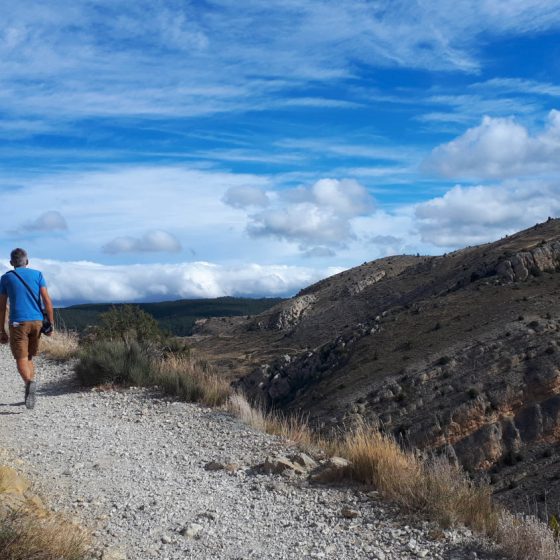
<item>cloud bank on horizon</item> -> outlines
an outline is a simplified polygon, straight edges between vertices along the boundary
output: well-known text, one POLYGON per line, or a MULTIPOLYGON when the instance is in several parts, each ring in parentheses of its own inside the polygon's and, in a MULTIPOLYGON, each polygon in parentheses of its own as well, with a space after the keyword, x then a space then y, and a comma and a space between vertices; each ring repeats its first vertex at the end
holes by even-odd
POLYGON ((313 0, 303 3, 246 1, 214 0, 205 3, 170 0, 108 1, 58 0, 20 4, 0 0, 4 24, 0 32, 0 212, 0 273, 15 245, 28 249, 32 262, 44 267, 57 302, 94 301, 131 301, 224 295, 288 295, 330 273, 382 256, 403 252, 433 254, 495 239, 560 214, 560 70, 554 56, 560 31, 560 0, 430 2, 382 2, 313 0))

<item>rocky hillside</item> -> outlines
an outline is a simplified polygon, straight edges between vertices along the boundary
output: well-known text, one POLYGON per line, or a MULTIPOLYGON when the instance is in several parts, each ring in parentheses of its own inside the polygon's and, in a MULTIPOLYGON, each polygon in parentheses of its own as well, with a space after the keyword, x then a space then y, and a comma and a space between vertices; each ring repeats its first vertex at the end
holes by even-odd
POLYGON ((411 445, 449 455, 474 473, 490 477, 498 497, 520 509, 560 510, 560 258, 560 220, 552 220, 495 242, 436 257, 395 256, 366 263, 302 290, 297 296, 257 316, 222 320, 211 319, 199 325, 195 343, 213 357, 223 372, 236 380, 249 394, 270 406, 306 413, 319 428, 327 431, 362 418, 378 424, 411 445))

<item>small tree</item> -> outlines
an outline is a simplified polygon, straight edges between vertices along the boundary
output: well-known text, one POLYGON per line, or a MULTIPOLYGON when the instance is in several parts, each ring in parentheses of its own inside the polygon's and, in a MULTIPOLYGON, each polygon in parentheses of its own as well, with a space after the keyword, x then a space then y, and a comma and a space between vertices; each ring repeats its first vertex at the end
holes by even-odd
POLYGON ((114 306, 106 312, 101 314, 99 318, 99 324, 95 330, 95 335, 98 340, 122 340, 124 341, 135 340, 140 343, 149 342, 159 342, 164 338, 164 334, 153 316, 143 311, 140 307, 131 305, 124 305, 120 306, 114 306))

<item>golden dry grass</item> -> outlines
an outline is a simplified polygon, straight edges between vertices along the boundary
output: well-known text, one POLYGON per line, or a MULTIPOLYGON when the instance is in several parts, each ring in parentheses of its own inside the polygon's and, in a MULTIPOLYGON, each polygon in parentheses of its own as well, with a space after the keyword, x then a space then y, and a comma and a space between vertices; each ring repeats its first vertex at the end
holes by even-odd
POLYGON ((233 393, 227 401, 227 409, 242 421, 260 431, 281 437, 302 447, 308 448, 316 446, 318 439, 314 434, 305 418, 303 417, 290 416, 279 413, 267 412, 260 408, 253 407, 241 393, 233 393))
POLYGON ((351 462, 350 474, 354 480, 374 487, 390 500, 398 504, 407 511, 424 513, 444 526, 465 525, 485 534, 492 533, 497 526, 497 511, 493 504, 489 487, 476 485, 469 480, 461 469, 451 464, 445 459, 433 458, 426 460, 414 452, 402 448, 393 438, 381 433, 375 428, 362 423, 328 445, 329 452, 345 458, 351 462))
POLYGON ((40 519, 29 513, 21 512, 12 512, 0 517, 0 560, 85 560, 87 556, 88 542, 84 531, 60 517, 50 516, 44 519, 40 519))
POLYGON ((76 356, 78 351, 79 345, 78 337, 77 333, 65 331, 55 331, 51 337, 41 336, 40 343, 40 351, 42 355, 52 360, 63 361, 70 359, 76 356))
POLYGON ((166 392, 177 396, 188 401, 201 403, 212 407, 221 406, 226 402, 231 393, 230 383, 214 373, 206 361, 190 356, 179 356, 171 355, 155 364, 151 382, 159 386, 166 392))

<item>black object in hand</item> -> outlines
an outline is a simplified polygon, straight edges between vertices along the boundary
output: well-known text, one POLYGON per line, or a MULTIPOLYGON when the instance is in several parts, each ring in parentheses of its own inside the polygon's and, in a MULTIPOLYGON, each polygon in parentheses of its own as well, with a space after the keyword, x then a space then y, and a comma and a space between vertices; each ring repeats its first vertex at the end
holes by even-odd
POLYGON ((51 322, 47 319, 44 319, 43 322, 41 329, 41 334, 43 334, 47 335, 53 332, 53 326, 51 322))

